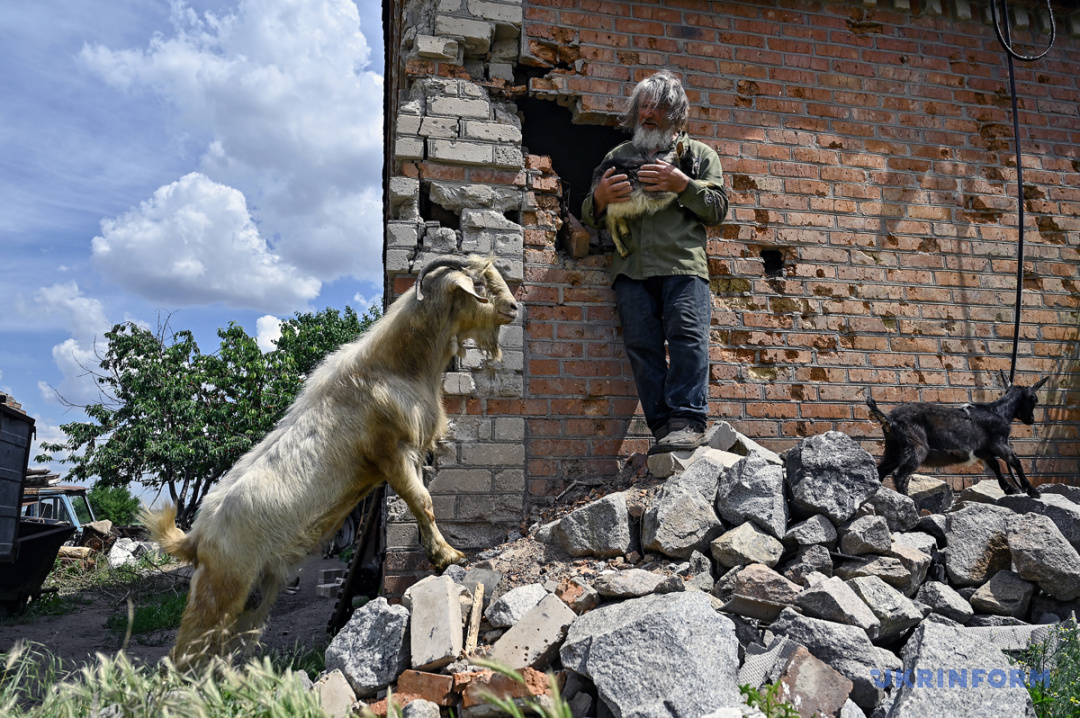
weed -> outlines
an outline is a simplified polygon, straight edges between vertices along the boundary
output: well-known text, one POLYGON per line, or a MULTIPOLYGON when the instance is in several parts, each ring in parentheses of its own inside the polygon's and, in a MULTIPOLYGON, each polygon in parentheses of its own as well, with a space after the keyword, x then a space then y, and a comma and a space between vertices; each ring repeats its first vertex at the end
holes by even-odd
POLYGON ((15 644, 7 653, 0 653, 0 716, 15 716, 17 708, 40 702, 47 694, 63 670, 60 660, 50 655, 43 645, 19 642, 15 644))
POLYGON ((314 681, 325 669, 325 651, 329 643, 329 637, 310 646, 305 646, 298 640, 291 648, 277 651, 260 650, 260 658, 268 659, 275 670, 281 673, 291 670, 298 673, 302 671, 314 681))
POLYGON ((99 654, 97 662, 57 680, 60 669, 44 652, 18 645, 0 662, 0 715, 13 718, 73 718, 77 716, 113 716, 117 718, 155 718, 168 715, 177 718, 227 718, 253 716, 261 718, 326 718, 317 694, 306 689, 298 674, 291 671, 278 673, 267 659, 252 661, 236 669, 219 661, 197 674, 179 674, 167 660, 159 667, 133 665, 122 652, 112 658, 99 654))
MULTIPOLYGON (((186 600, 186 594, 168 593, 146 596, 147 602, 135 608, 130 623, 131 634, 137 636, 166 631, 179 627, 186 600)), ((112 614, 106 620, 105 625, 110 631, 123 632, 129 629, 129 619, 127 611, 112 614)), ((156 642, 148 644, 143 645, 161 645, 156 642)))
POLYGON ((739 690, 745 698, 747 705, 759 709, 768 718, 799 718, 799 712, 789 703, 781 700, 779 696, 780 682, 775 682, 763 691, 749 684, 742 685, 739 690))
POLYGON ((1021 656, 1018 664, 1033 672, 1038 672, 1041 680, 1029 680, 1028 687, 1038 718, 1076 718, 1080 713, 1080 683, 1077 678, 1080 674, 1080 630, 1074 620, 1058 625, 1045 640, 1028 648, 1021 656))

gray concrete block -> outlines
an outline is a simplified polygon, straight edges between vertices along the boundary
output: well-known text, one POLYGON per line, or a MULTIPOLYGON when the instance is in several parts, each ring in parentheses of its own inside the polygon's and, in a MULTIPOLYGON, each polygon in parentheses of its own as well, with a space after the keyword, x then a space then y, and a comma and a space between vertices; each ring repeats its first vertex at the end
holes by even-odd
POLYGON ((397 248, 408 249, 415 248, 418 242, 419 235, 417 223, 408 221, 398 222, 391 221, 387 224, 386 231, 386 240, 388 248, 397 248))
POLYGON ((351 715, 352 704, 356 701, 356 696, 343 674, 340 670, 333 670, 320 678, 311 689, 318 694, 323 711, 333 718, 345 718, 351 715))
POLYGON ((455 40, 445 37, 437 37, 426 35, 417 35, 415 44, 418 56, 431 59, 448 60, 458 60, 459 43, 455 40))
POLYGON ((555 595, 548 595, 495 643, 488 658, 517 669, 530 667, 543 671, 554 657, 566 635, 567 630, 576 617, 574 611, 555 595))
POLYGON ((454 17, 446 15, 437 15, 435 23, 435 34, 441 36, 462 37, 462 43, 467 51, 474 54, 485 53, 489 50, 493 35, 494 28, 493 23, 481 20, 454 17))
POLYGON ((524 471, 517 469, 511 469, 504 471, 495 473, 494 480, 494 490, 498 492, 516 493, 520 493, 524 492, 526 484, 524 471))
POLYGON ((491 110, 490 103, 484 99, 465 99, 442 96, 437 96, 429 99, 428 106, 428 114, 456 118, 481 118, 486 119, 490 118, 491 110))
POLYGON ((461 135, 466 138, 494 142, 509 142, 520 143, 522 136, 520 129, 512 125, 480 121, 464 121, 461 135))
POLYGON ((431 576, 406 589, 402 603, 411 610, 410 630, 411 666, 416 669, 434 671, 455 660, 463 648, 463 623, 459 597, 464 588, 445 576, 431 576))
POLYGON ((431 139, 428 143, 429 157, 434 160, 459 164, 480 165, 488 165, 493 163, 493 146, 479 143, 439 139, 431 139))
POLYGON ((425 137, 446 138, 454 138, 459 137, 460 123, 456 118, 436 117, 425 117, 419 127, 418 134, 425 137))
POLYGON ((443 388, 445 394, 453 396, 467 396, 475 393, 476 386, 470 372, 449 372, 444 375, 443 388))
POLYGON ((395 132, 399 135, 414 135, 418 133, 421 123, 421 117, 413 115, 399 115, 395 132))
POLYGON ((395 142, 395 159, 422 159, 424 156, 424 143, 422 139, 411 137, 398 137, 395 142))
POLYGON ((497 417, 494 422, 495 439, 501 441, 519 441, 525 439, 525 419, 517 417, 497 417))
POLYGON ((523 464, 525 457, 525 447, 519 443, 477 443, 462 445, 462 460, 464 464, 474 466, 493 466, 501 468, 510 466, 523 464))
POLYGON ((516 147, 496 146, 494 153, 494 162, 496 166, 503 168, 519 168, 524 166, 524 162, 523 155, 520 148, 516 147))
POLYGON ((429 491, 432 495, 439 494, 480 493, 492 491, 492 472, 487 469, 453 469, 439 471, 435 478, 428 487, 429 491))
POLYGON ((467 5, 469 12, 475 17, 501 22, 520 25, 522 21, 523 14, 520 5, 510 5, 502 3, 488 2, 484 0, 468 0, 467 5))

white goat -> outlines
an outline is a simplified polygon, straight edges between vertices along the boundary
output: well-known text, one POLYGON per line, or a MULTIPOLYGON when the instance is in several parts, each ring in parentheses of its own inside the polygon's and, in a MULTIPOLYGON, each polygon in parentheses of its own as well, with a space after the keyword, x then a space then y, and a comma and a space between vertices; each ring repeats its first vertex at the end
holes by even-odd
POLYGON ((193 526, 186 535, 175 526, 175 506, 142 515, 146 525, 167 552, 195 566, 188 601, 171 656, 180 668, 197 664, 213 655, 223 655, 258 633, 290 569, 338 528, 359 500, 384 481, 408 504, 419 525, 422 543, 429 560, 438 571, 465 557, 446 542, 435 524, 431 500, 422 480, 422 461, 447 430, 442 398, 443 371, 454 354, 464 352, 463 342, 471 337, 487 355, 500 359, 499 334, 501 326, 515 320, 519 307, 490 257, 437 259, 422 270, 413 291, 401 296, 364 336, 329 355, 312 373, 299 396, 276 427, 238 462, 205 497, 193 526), (247 605, 256 590, 260 595, 256 606, 247 605))

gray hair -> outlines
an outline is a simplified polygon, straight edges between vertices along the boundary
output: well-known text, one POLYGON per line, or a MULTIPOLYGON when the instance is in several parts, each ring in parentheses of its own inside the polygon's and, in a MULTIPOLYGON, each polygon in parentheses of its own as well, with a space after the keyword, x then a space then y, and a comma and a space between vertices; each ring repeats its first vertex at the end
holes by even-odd
POLYGON ((662 70, 639 82, 631 95, 625 112, 620 118, 619 125, 625 129, 633 129, 637 124, 639 109, 642 105, 649 107, 656 107, 664 109, 667 120, 674 130, 679 131, 685 129, 689 112, 689 103, 680 79, 672 71, 662 70))

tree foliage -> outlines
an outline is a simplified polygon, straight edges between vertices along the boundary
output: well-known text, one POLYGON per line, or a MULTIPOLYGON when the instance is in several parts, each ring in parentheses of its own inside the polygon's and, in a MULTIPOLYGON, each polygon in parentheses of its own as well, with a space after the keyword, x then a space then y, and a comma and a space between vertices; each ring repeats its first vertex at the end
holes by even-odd
MULTIPOLYGON (((361 318, 350 306, 343 313, 331 308, 315 313, 299 313, 282 323, 282 334, 275 349, 264 354, 241 326, 233 322, 217 332, 221 344, 214 354, 202 354, 190 330, 170 332, 167 321, 154 332, 129 322, 115 326, 105 335, 109 343, 96 373, 102 401, 82 407, 89 420, 62 425, 67 441, 41 444, 44 452, 68 452, 61 463, 70 464, 69 477, 86 482, 96 478, 101 487, 127 486, 135 479, 152 488, 164 488, 177 506, 180 523, 189 523, 205 494, 247 450, 259 441, 283 415, 301 389, 305 378, 325 355, 364 332, 381 314, 374 308, 361 318)), ((52 461, 48 453, 38 456, 37 461, 52 461)))
POLYGON ((132 494, 127 486, 107 486, 99 482, 87 492, 87 498, 97 520, 109 520, 115 525, 125 526, 134 524, 141 504, 140 500, 132 494))

